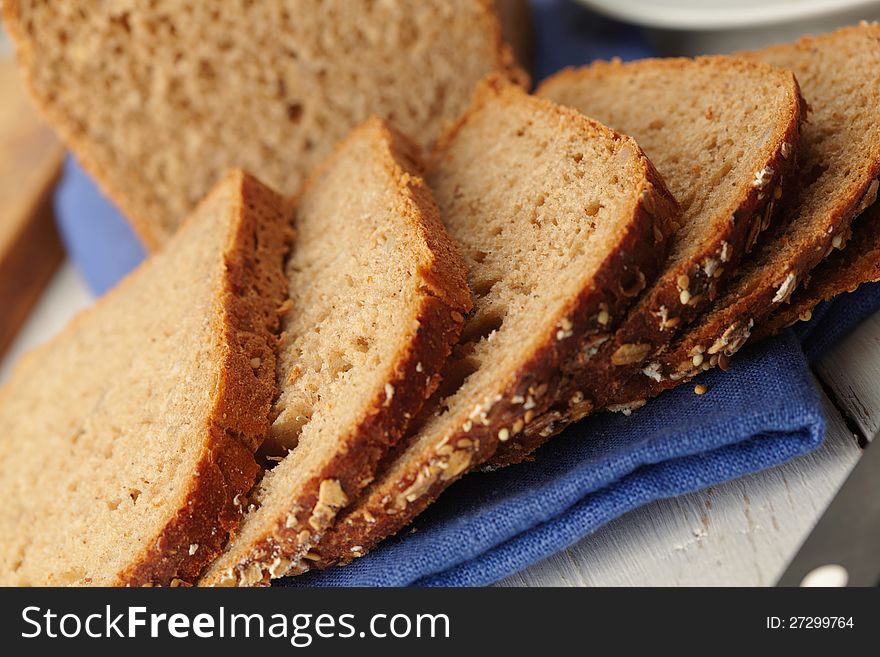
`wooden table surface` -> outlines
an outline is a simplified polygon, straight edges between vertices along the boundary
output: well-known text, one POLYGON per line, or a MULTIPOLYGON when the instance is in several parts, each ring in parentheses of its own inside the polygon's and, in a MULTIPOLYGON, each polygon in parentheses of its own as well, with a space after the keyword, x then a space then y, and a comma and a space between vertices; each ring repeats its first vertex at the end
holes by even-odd
MULTIPOLYGON (((817 520, 862 453, 858 443, 873 435, 880 423, 880 324, 880 313, 864 323, 815 367, 816 377, 834 400, 824 397, 830 427, 822 448, 777 468, 685 496, 653 503, 615 520, 572 547, 502 582, 504 586, 541 585, 589 586, 614 585, 656 586, 667 585, 772 585, 817 520)), ((8 376, 10 367, 23 351, 50 337, 77 311, 92 301, 74 269, 66 262, 56 275, 0 366, 0 383, 8 376)))

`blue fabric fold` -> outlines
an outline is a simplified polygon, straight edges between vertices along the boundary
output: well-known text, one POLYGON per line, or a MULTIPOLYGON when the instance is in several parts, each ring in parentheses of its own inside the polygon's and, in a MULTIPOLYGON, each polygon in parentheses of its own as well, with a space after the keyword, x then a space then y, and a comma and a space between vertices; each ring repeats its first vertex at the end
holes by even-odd
MULTIPOLYGON (((880 308, 880 285, 869 285, 817 309, 811 322, 742 352, 727 373, 712 371, 700 378, 709 392, 698 397, 690 384, 664 394, 631 415, 600 414, 577 424, 537 451, 534 461, 494 472, 471 474, 457 483, 406 530, 352 565, 281 581, 282 585, 472 586, 490 584, 574 543, 612 519, 654 500, 682 494, 780 464, 819 446, 826 429, 819 397, 808 365, 868 315, 880 308)), ((71 159, 56 198, 56 213, 70 255, 96 294, 108 289, 143 258, 143 251, 122 217, 71 159)), ((626 59, 650 55, 650 49, 638 30, 598 17, 565 0, 533 0, 537 42, 534 76, 536 81, 566 65, 579 65, 600 57, 619 56, 626 59)))
POLYGON ((111 201, 105 196, 72 156, 68 155, 64 161, 62 177, 54 195, 54 208, 60 233, 68 254, 93 294, 99 296, 111 288, 145 258, 145 251, 129 224, 111 201))

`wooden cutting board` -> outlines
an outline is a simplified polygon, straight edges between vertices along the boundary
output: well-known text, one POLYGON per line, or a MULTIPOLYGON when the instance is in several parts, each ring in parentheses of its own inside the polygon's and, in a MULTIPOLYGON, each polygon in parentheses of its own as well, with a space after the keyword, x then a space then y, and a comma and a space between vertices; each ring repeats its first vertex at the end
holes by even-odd
POLYGON ((63 251, 52 214, 51 193, 59 176, 64 149, 52 131, 38 116, 28 99, 12 59, 3 55, 0 59, 0 357, 4 353, 63 257, 63 251))

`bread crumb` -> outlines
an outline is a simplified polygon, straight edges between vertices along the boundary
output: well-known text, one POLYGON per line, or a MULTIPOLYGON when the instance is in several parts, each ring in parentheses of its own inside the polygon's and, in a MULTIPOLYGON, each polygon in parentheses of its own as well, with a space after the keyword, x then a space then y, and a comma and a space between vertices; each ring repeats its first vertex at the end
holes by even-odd
POLYGON ((705 385, 701 384, 697 384, 694 389, 694 393, 697 395, 702 395, 706 393, 707 392, 707 388, 705 385))

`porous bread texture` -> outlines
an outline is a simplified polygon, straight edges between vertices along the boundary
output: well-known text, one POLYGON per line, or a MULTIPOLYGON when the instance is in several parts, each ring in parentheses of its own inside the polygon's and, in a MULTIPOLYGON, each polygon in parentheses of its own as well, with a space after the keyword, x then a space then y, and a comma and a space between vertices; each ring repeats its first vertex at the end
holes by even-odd
MULTIPOLYGON (((316 545, 298 570, 348 561, 367 552, 383 538, 401 529, 454 481, 489 458, 500 443, 510 440, 555 401, 553 383, 561 365, 587 357, 631 302, 636 288, 657 274, 664 258, 666 241, 677 206, 635 142, 571 110, 532 96, 495 77, 478 86, 473 105, 441 140, 433 156, 428 177, 450 235, 462 246, 476 303, 448 365, 433 410, 382 466, 375 480, 316 545)), ((587 411, 583 396, 564 399, 576 413, 587 411)))
POLYGON ((295 194, 309 171, 353 128, 374 114, 384 116, 426 148, 432 144, 444 123, 455 118, 466 106, 475 83, 488 72, 505 70, 522 79, 502 38, 492 0, 423 0, 417 3, 393 3, 364 0, 268 0, 219 3, 188 0, 50 2, 46 0, 6 0, 3 10, 33 97, 81 161, 132 222, 143 242, 152 250, 165 242, 183 217, 228 167, 243 166, 286 194, 295 194))
POLYGON ((669 261, 662 274, 641 296, 616 333, 601 349, 590 370, 583 374, 595 405, 602 406, 622 382, 642 369, 643 364, 666 345, 713 301, 763 230, 770 225, 784 179, 793 164, 805 109, 796 80, 790 71, 732 57, 716 56, 693 59, 650 59, 631 62, 599 62, 584 68, 566 70, 545 81, 536 93, 573 108, 635 139, 658 169, 683 209, 681 224, 672 241, 669 261))
POLYGON ((809 321, 812 317, 812 312, 819 303, 830 300, 840 294, 854 291, 864 283, 880 281, 880 205, 874 203, 853 221, 852 236, 841 251, 836 249, 817 266, 794 293, 789 303, 781 306, 752 331, 751 340, 755 341, 777 333, 799 321, 809 321))
POLYGON ((380 458, 398 439, 439 382, 438 374, 460 332, 471 303, 463 260, 444 229, 429 188, 420 177, 416 148, 380 120, 371 120, 355 131, 313 175, 296 205, 297 243, 287 267, 291 303, 284 317, 278 372, 280 395, 273 409, 269 456, 279 460, 268 468, 249 500, 240 499, 240 509, 245 513, 239 533, 205 573, 201 585, 258 585, 285 574, 334 521, 335 515, 371 481, 380 458))
POLYGON ((724 369, 729 358, 747 342, 753 328, 788 302, 800 283, 834 248, 843 247, 850 236, 850 224, 876 193, 875 181, 880 173, 880 124, 875 120, 880 113, 880 25, 865 23, 820 36, 806 37, 794 43, 742 55, 793 70, 812 111, 803 131, 797 174, 798 185, 793 200, 784 207, 782 220, 763 236, 755 253, 742 267, 742 271, 706 313, 655 362, 649 365, 650 377, 630 381, 618 400, 622 403, 639 402, 719 364, 724 369))
POLYGON ((292 233, 281 197, 245 173, 231 173, 196 209, 176 238, 92 307, 75 318, 57 337, 24 358, 0 394, 0 492, 5 500, 0 513, 0 585, 172 585, 190 581, 214 558, 237 520, 232 499, 250 489, 259 470, 252 454, 269 428, 269 412, 274 395, 277 312, 287 289, 282 267, 292 233))

